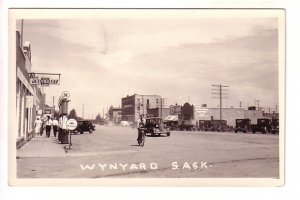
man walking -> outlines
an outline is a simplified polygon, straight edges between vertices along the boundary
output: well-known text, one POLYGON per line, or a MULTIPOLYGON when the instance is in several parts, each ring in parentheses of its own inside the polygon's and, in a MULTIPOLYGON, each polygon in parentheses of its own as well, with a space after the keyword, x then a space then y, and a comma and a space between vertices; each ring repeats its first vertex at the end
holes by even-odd
POLYGON ((55 138, 58 130, 58 122, 56 118, 54 118, 53 122, 52 120, 53 132, 55 138))
POLYGON ((50 133, 52 124, 52 120, 51 120, 49 115, 47 116, 46 125, 46 137, 50 138, 48 137, 50 137, 50 133))

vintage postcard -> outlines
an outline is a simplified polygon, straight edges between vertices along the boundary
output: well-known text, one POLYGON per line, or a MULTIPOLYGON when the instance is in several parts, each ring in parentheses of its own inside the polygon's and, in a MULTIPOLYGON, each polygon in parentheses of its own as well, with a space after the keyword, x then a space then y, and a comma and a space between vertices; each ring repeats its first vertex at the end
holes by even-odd
POLYGON ((125 186, 280 186, 284 184, 285 89, 285 10, 281 9, 9 9, 9 184, 13 186, 43 185, 48 186, 125 186))

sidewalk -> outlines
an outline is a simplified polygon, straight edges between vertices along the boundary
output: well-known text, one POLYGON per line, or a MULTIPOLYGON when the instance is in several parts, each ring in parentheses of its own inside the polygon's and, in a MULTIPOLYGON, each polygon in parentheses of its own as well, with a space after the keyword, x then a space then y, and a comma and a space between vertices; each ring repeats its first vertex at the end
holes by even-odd
POLYGON ((47 138, 43 136, 38 138, 36 137, 32 138, 29 142, 19 149, 17 149, 17 157, 21 157, 19 158, 26 157, 61 157, 66 156, 66 154, 64 150, 64 145, 59 143, 57 138, 53 137, 47 138))

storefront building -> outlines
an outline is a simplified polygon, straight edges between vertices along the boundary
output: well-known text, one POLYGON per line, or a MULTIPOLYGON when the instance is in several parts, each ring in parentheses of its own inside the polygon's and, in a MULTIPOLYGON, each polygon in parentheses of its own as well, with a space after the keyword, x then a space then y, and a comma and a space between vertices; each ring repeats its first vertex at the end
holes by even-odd
POLYGON ((139 117, 142 113, 145 117, 148 115, 149 109, 158 108, 162 106, 162 99, 160 95, 141 95, 135 94, 133 95, 122 98, 122 121, 137 122, 139 118, 139 117))
POLYGON ((20 35, 19 31, 16 31, 16 117, 17 131, 16 140, 17 148, 20 147, 34 136, 34 122, 36 118, 38 109, 43 109, 44 102, 44 96, 39 87, 30 85, 30 81, 29 74, 31 71, 31 49, 30 42, 26 42, 22 45, 21 35, 20 35))

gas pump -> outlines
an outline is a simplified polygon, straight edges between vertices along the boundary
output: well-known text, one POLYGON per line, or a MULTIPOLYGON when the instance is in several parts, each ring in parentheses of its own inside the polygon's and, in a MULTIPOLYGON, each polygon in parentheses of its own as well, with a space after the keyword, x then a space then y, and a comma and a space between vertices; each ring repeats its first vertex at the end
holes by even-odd
POLYGON ((62 145, 63 144, 68 144, 69 142, 68 136, 67 123, 68 117, 67 119, 68 111, 68 104, 70 100, 68 99, 69 97, 69 93, 67 92, 63 92, 62 96, 59 98, 59 102, 58 107, 59 105, 59 116, 60 114, 59 123, 59 131, 58 138, 62 145))

